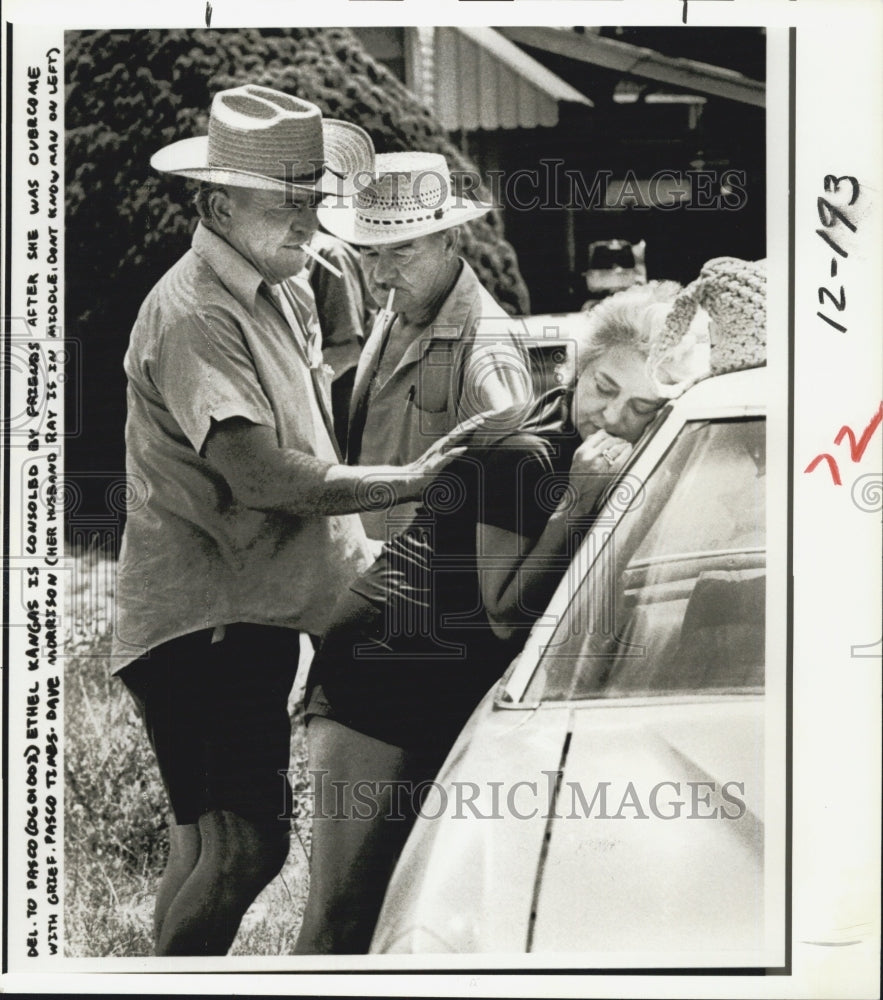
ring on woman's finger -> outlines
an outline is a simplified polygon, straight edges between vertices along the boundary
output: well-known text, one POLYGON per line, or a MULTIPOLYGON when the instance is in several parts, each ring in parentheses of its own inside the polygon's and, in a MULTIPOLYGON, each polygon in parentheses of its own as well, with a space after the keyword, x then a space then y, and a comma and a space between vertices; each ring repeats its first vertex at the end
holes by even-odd
POLYGON ((612 453, 610 449, 605 449, 601 454, 607 463, 612 465, 615 461, 615 457, 612 453))

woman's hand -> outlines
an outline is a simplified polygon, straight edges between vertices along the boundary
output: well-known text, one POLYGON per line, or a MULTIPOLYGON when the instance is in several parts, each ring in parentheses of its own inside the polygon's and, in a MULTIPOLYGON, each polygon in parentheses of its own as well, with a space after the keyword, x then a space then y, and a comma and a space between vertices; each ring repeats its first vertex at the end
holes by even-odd
POLYGON ((571 513, 588 513, 601 493, 624 466, 633 450, 632 444, 603 430, 598 430, 582 442, 574 455, 569 474, 570 484, 577 496, 576 504, 572 507, 566 498, 562 502, 567 502, 571 513))

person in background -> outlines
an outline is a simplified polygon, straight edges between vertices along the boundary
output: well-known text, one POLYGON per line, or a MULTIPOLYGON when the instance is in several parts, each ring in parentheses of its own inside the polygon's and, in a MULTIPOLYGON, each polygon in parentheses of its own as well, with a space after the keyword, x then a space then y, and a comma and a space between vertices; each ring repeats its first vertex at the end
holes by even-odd
POLYGON ((310 242, 311 249, 340 272, 340 278, 312 257, 307 263, 307 271, 316 302, 316 307, 322 332, 323 360, 334 372, 331 388, 331 405, 335 434, 341 454, 345 454, 348 417, 354 377, 360 354, 376 311, 376 306, 366 286, 357 251, 344 242, 318 230, 310 242))
MULTIPOLYGON (((381 308, 357 366, 350 409, 347 460, 351 465, 400 464, 413 460, 435 440, 475 413, 526 410, 531 400, 530 369, 519 326, 481 285, 474 271, 458 254, 459 226, 486 214, 493 206, 454 193, 445 157, 420 151, 377 155, 374 179, 362 182, 353 197, 341 200, 330 199, 319 208, 320 222, 329 232, 358 248, 368 290, 381 308)), ((410 520, 416 505, 405 503, 389 511, 363 515, 367 536, 379 542, 410 520)))
POLYGON ((155 752, 172 811, 169 858, 158 890, 154 915, 156 951, 161 955, 225 954, 250 903, 279 871, 287 854, 290 820, 282 816, 290 740, 288 701, 298 660, 298 632, 323 633, 336 598, 367 565, 367 543, 356 512, 376 502, 362 484, 367 474, 400 497, 415 497, 448 459, 443 444, 405 468, 356 469, 338 464, 326 392, 314 299, 303 272, 319 200, 355 170, 371 168, 373 147, 367 133, 347 123, 323 120, 319 107, 277 90, 247 84, 214 95, 206 136, 182 140, 160 150, 150 161, 156 169, 201 181, 195 204, 199 215, 190 250, 156 283, 139 310, 123 365, 127 374, 126 469, 132 492, 117 570, 113 654, 117 674, 132 694, 155 752))

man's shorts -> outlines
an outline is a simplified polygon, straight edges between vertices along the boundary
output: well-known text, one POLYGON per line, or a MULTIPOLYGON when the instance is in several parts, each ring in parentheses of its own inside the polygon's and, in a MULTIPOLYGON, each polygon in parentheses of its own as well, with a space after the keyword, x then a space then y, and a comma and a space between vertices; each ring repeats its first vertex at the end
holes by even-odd
POLYGON ((290 755, 290 722, 287 705, 298 663, 299 633, 293 629, 251 624, 231 624, 222 640, 212 643, 213 629, 203 630, 163 643, 118 672, 135 701, 153 747, 177 825, 193 824, 207 811, 228 810, 264 828, 288 821, 286 811, 292 795, 287 779, 290 755))

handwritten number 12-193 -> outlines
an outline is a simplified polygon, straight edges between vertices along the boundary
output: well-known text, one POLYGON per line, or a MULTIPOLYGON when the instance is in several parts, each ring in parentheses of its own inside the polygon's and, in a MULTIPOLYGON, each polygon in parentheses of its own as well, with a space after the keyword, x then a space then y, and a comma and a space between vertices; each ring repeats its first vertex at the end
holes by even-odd
MULTIPOLYGON (((824 178, 823 184, 826 197, 817 197, 817 212, 823 228, 815 230, 817 234, 833 252, 830 261, 830 274, 832 279, 837 276, 839 267, 838 257, 842 260, 848 259, 849 254, 837 240, 843 238, 837 231, 837 227, 844 227, 851 233, 857 232, 857 225, 850 217, 846 210, 855 204, 860 194, 860 184, 853 176, 828 174, 824 178)), ((854 464, 860 462, 870 442, 883 423, 883 402, 881 402, 861 434, 857 436, 851 425, 843 425, 833 440, 838 447, 847 438, 849 445, 849 457, 854 464)), ((811 473, 822 464, 826 463, 834 486, 840 486, 842 481, 837 460, 831 453, 819 453, 806 467, 804 473, 811 473)), ((825 305, 827 300, 832 304, 837 312, 842 314, 846 307, 846 292, 842 283, 838 295, 825 286, 818 287, 819 304, 825 305)), ((817 316, 837 331, 845 334, 847 327, 819 310, 817 316)))
MULTIPOLYGON (((835 239, 830 230, 842 225, 852 232, 856 232, 857 226, 842 209, 852 206, 859 197, 860 187, 856 178, 848 175, 838 176, 829 173, 824 179, 824 189, 834 200, 824 197, 817 198, 817 211, 823 228, 815 230, 817 234, 833 251, 830 263, 830 278, 837 278, 839 267, 838 256, 844 260, 850 255, 835 239), (848 190, 850 199, 843 205, 848 190)), ((846 309, 846 295, 844 286, 841 282, 838 295, 822 285, 818 289, 819 305, 826 305, 826 298, 839 314, 846 309)), ((843 333, 847 330, 846 326, 819 310, 817 316, 837 331, 843 333)))

